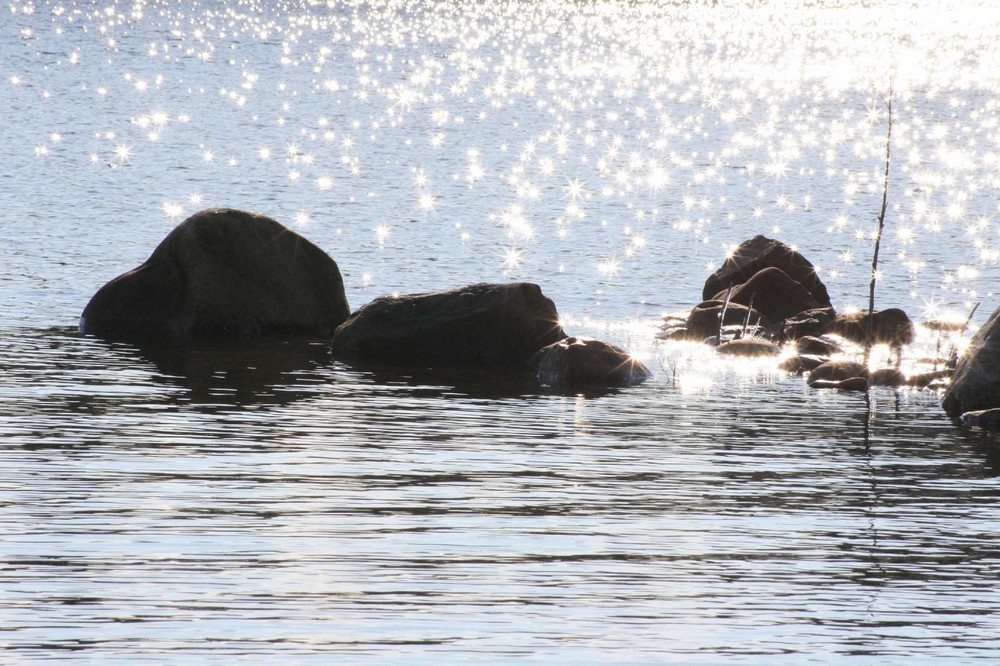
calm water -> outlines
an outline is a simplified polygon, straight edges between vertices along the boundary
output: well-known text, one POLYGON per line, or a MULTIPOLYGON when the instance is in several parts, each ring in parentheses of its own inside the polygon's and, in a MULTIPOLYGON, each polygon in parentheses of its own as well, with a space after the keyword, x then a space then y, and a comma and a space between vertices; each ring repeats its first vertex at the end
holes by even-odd
POLYGON ((1 154, 0 271, 0 660, 4 663, 498 663, 826 662, 860 658, 862 663, 963 662, 1000 659, 999 450, 994 440, 948 422, 935 393, 879 389, 866 396, 816 391, 766 365, 726 365, 701 347, 655 342, 659 315, 695 304, 704 278, 732 245, 761 231, 795 244, 818 265, 839 308, 865 305, 870 234, 880 198, 889 80, 894 102, 890 212, 878 301, 924 317, 979 309, 978 323, 997 305, 1000 126, 1000 9, 972 3, 783 6, 551 3, 239 4, 10 2, 0 15, 1 154), (627 346, 654 368, 655 379, 631 390, 564 396, 503 378, 351 367, 331 359, 324 340, 165 349, 104 342, 75 332, 78 314, 100 284, 140 262, 184 216, 211 204, 262 211, 298 229, 339 261, 354 308, 381 294, 446 288, 477 281, 533 280, 554 299, 571 333, 597 335, 627 346))

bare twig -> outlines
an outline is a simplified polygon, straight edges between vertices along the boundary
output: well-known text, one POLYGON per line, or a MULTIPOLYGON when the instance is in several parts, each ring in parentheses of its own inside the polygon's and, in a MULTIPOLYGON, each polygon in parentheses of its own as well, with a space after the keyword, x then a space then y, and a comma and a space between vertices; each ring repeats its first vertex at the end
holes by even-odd
POLYGON ((880 211, 878 217, 878 225, 874 243, 873 257, 871 264, 871 275, 869 287, 868 322, 865 346, 865 362, 867 366, 873 341, 875 294, 880 246, 885 224, 888 197, 890 166, 892 129, 894 124, 893 108, 894 90, 891 79, 888 96, 881 98, 887 110, 887 124, 885 144, 885 156, 882 199, 880 211))

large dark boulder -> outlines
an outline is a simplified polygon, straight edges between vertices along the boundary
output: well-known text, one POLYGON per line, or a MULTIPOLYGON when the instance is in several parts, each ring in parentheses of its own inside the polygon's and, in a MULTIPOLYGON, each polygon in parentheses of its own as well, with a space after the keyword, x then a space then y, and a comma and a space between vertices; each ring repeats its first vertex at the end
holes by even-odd
POLYGON ((725 261, 721 267, 706 280, 703 290, 702 300, 709 300, 715 295, 733 285, 745 283, 758 272, 767 268, 777 268, 802 285, 820 307, 829 307, 831 303, 826 287, 817 275, 815 268, 803 255, 782 242, 759 235, 740 244, 725 261))
POLYGON ((973 337, 966 352, 957 364, 951 382, 943 396, 942 405, 947 414, 956 418, 963 413, 1000 407, 1000 308, 996 309, 986 323, 973 337))
POLYGON ((597 340, 570 337, 543 348, 535 356, 533 360, 538 365, 537 378, 540 384, 555 387, 567 388, 580 387, 628 387, 642 382, 653 375, 646 366, 623 350, 612 344, 597 340))
POLYGON ((863 345, 868 343, 877 344, 883 343, 896 347, 911 344, 915 338, 915 326, 903 310, 896 308, 890 308, 885 310, 869 313, 865 311, 838 314, 824 330, 825 333, 838 334, 851 341, 863 345))
POLYGON ((451 291, 377 298, 354 313, 336 330, 333 340, 333 353, 357 359, 385 363, 420 366, 456 366, 465 365, 517 370, 529 369, 531 357, 541 348, 565 338, 554 303, 543 295, 539 286, 531 283, 478 284, 451 291))
POLYGON ((218 208, 198 212, 174 228, 142 265, 108 282, 92 298, 80 316, 81 331, 109 337, 132 337, 184 339, 229 337, 276 333, 330 333, 350 314, 340 273, 335 261, 309 241, 269 217, 238 210, 218 208))
MULTIPOLYGON (((745 282, 734 288, 730 294, 730 302, 752 307, 767 319, 778 322, 802 312, 820 307, 819 303, 815 300, 807 289, 778 268, 766 268, 756 273, 745 282)), ((715 295, 715 299, 725 299, 728 289, 715 295)))

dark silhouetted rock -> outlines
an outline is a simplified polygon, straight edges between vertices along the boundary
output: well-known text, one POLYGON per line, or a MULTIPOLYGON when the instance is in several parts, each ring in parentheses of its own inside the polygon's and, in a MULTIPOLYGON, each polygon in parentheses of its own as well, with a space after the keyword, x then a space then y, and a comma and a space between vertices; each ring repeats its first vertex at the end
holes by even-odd
POLYGON ((784 320, 782 326, 781 337, 787 341, 797 340, 802 337, 819 335, 834 319, 835 315, 833 308, 818 308, 810 310, 806 310, 784 320))
POLYGON ((871 372, 869 378, 870 384, 874 386, 885 386, 894 387, 903 386, 908 384, 906 376, 898 369, 894 368, 880 368, 871 372))
POLYGON ((949 378, 953 375, 953 370, 947 368, 939 370, 922 373, 910 376, 907 381, 907 385, 918 388, 933 388, 940 387, 949 378))
POLYGON ((106 284, 93 296, 80 317, 81 331, 109 337, 173 338, 177 339, 231 337, 275 333, 330 333, 347 318, 349 311, 338 266, 328 255, 304 238, 266 216, 230 209, 208 209, 193 215, 176 227, 141 265, 106 284))
POLYGON ((956 366, 952 380, 943 397, 942 406, 950 416, 957 417, 965 412, 975 411, 1000 407, 1000 308, 997 308, 984 325, 973 337, 966 352, 956 366))
POLYGON ((780 355, 781 349, 776 345, 769 341, 757 338, 745 338, 733 340, 728 342, 724 342, 717 347, 717 351, 721 354, 734 356, 753 357, 772 357, 780 355))
POLYGON ((377 298, 350 316, 335 332, 332 345, 334 353, 373 362, 420 366, 478 366, 514 370, 528 370, 531 356, 540 349, 566 337, 559 323, 556 308, 535 283, 513 283, 509 284, 477 284, 451 291, 377 298))
POLYGON ((797 340, 796 345, 796 350, 801 354, 809 355, 826 356, 832 355, 841 352, 842 348, 835 342, 828 339, 811 336, 805 336, 797 340))
MULTIPOLYGON (((777 268, 765 268, 732 290, 729 302, 751 306, 768 319, 777 322, 802 312, 816 308, 820 305, 802 285, 777 268)), ((718 300, 724 300, 727 292, 723 291, 714 297, 718 300)))
POLYGON ((1000 408, 993 408, 989 409, 970 411, 962 413, 960 419, 963 424, 970 427, 976 427, 988 430, 1000 430, 1000 408))
POLYGON ((797 355, 784 360, 779 365, 780 369, 793 374, 801 374, 809 372, 830 360, 829 358, 824 356, 804 355, 797 355))
POLYGON ((537 379, 540 384, 555 387, 626 387, 640 383, 651 377, 651 373, 646 366, 623 350, 609 343, 597 340, 570 337, 539 350, 532 361, 538 366, 537 379))
POLYGON ((869 385, 867 380, 862 377, 852 377, 844 380, 818 380, 809 382, 810 387, 818 389, 829 389, 845 391, 856 391, 863 392, 868 390, 869 385))
POLYGON ((831 302, 826 287, 819 278, 813 265, 802 255, 787 245, 779 241, 759 235, 740 244, 726 260, 720 268, 707 279, 703 289, 702 300, 709 300, 715 295, 733 285, 745 283, 757 273, 767 268, 777 268, 804 287, 819 306, 830 306, 831 302))
POLYGON ((871 315, 865 311, 846 314, 838 314, 823 332, 837 334, 853 342, 863 345, 870 341, 873 344, 885 343, 894 346, 902 346, 912 343, 915 338, 915 326, 903 310, 896 308, 891 308, 875 312, 871 315))
POLYGON ((867 382, 869 375, 867 368, 863 365, 856 362, 844 360, 838 360, 834 361, 829 361, 815 368, 809 373, 808 383, 811 387, 817 382, 839 382, 854 378, 862 378, 867 382))
MULTIPOLYGON (((712 300, 700 304, 693 308, 687 319, 686 328, 692 338, 700 340, 709 337, 717 335, 719 331, 719 322, 724 305, 724 301, 712 300)), ((753 330, 756 324, 763 328, 769 326, 770 322, 755 309, 739 303, 730 302, 726 309, 724 325, 732 325, 741 326, 748 321, 748 330, 753 330)))

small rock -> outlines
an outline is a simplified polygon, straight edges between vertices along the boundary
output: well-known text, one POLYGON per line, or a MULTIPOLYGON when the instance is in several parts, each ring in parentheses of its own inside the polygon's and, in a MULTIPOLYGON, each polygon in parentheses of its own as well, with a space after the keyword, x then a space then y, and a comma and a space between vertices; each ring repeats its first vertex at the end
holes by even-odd
POLYGON ((784 320, 781 333, 785 340, 796 340, 805 336, 817 336, 834 320, 835 312, 832 307, 809 309, 784 320))
POLYGON ((824 332, 840 335, 855 343, 863 345, 869 342, 876 344, 883 343, 895 346, 909 345, 915 338, 915 326, 903 310, 896 308, 890 308, 870 314, 866 311, 843 314, 838 314, 824 332))
POLYGON ((857 362, 842 360, 829 361, 817 367, 810 372, 808 382, 810 386, 819 381, 834 382, 839 382, 850 379, 857 378, 865 379, 866 385, 869 374, 867 368, 863 365, 857 362))
POLYGON ((810 381, 808 386, 818 389, 832 389, 844 391, 856 391, 863 392, 868 390, 868 381, 862 377, 852 377, 852 378, 841 380, 824 380, 810 381))
POLYGON ((908 385, 920 388, 929 388, 937 382, 950 378, 953 374, 953 370, 949 369, 943 369, 914 375, 908 378, 908 385))
POLYGON ((908 383, 906 376, 898 369, 894 368, 880 368, 871 372, 869 379, 871 385, 876 386, 884 386, 895 387, 907 385, 908 383))
POLYGON ((796 342, 796 350, 801 354, 824 356, 828 356, 839 353, 843 350, 837 343, 829 339, 812 336, 800 337, 796 342))
POLYGON ((752 330, 756 326, 766 327, 771 324, 757 310, 738 303, 731 302, 726 307, 723 301, 711 300, 702 303, 693 308, 686 321, 686 327, 694 338, 701 339, 719 334, 719 321, 724 306, 726 311, 724 326, 738 326, 742 329, 744 323, 747 323, 748 330, 752 330))
POLYGON ((793 374, 801 374, 811 371, 817 367, 829 361, 829 357, 809 355, 797 355, 784 360, 779 366, 780 369, 793 374))
POLYGON ((722 343, 717 347, 717 351, 721 354, 734 356, 753 357, 777 356, 781 354, 781 349, 776 345, 766 340, 755 338, 747 338, 743 339, 738 339, 722 343))
POLYGON ((540 384, 555 387, 628 387, 642 382, 653 375, 646 366, 615 345, 597 340, 569 337, 539 350, 532 361, 538 366, 537 379, 540 384))

